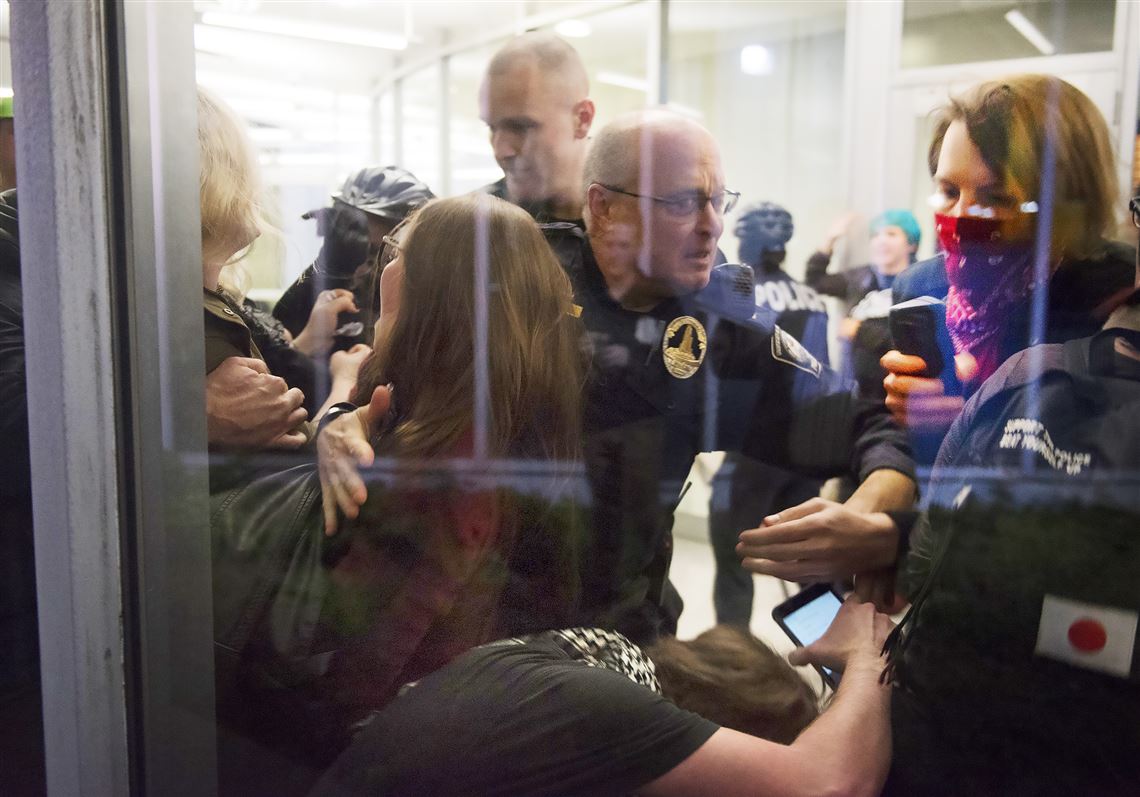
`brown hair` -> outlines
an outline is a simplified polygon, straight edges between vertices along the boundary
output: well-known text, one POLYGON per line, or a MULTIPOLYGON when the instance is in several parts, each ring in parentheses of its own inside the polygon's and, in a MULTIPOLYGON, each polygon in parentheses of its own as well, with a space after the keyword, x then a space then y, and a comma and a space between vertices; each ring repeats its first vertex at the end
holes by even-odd
POLYGON ((1054 244, 1066 254, 1079 258, 1094 256, 1103 249, 1103 238, 1113 235, 1118 190, 1112 146, 1107 124, 1099 110, 1085 94, 1058 77, 1039 74, 1021 74, 978 84, 952 100, 937 114, 935 133, 927 156, 931 176, 936 172, 943 140, 950 125, 957 120, 964 123, 983 160, 1010 193, 1021 201, 1038 200, 1045 190, 1040 181, 1051 171, 1046 166, 1046 140, 1052 137, 1054 217, 1054 244))
POLYGON ((655 665, 664 696, 680 707, 698 714, 724 727, 783 744, 790 744, 818 715, 817 699, 808 685, 787 662, 756 637, 742 628, 729 625, 718 625, 687 642, 671 637, 663 638, 646 651, 655 665))
POLYGON ((528 455, 577 460, 584 367, 579 324, 572 315, 572 289, 567 277, 534 221, 520 208, 488 195, 469 195, 429 202, 414 214, 402 242, 404 272, 400 310, 388 338, 375 340, 374 353, 360 370, 355 396, 365 402, 377 385, 394 384, 394 425, 376 441, 384 453, 428 457, 449 452, 475 425, 476 357, 485 357, 488 379, 488 456, 528 455), (485 353, 476 349, 477 243, 486 251, 487 345, 485 353))

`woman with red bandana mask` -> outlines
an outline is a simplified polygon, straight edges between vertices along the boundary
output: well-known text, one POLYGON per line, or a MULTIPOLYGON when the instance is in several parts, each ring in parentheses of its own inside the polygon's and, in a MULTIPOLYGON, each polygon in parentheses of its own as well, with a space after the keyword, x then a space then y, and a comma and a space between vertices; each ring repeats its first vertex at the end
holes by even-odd
MULTIPOLYGON (((914 265, 897 277, 892 287, 894 303, 922 296, 943 297, 964 395, 946 395, 942 380, 922 377, 927 366, 921 358, 891 351, 884 356, 886 403, 896 420, 909 428, 918 464, 932 465, 949 427, 962 411, 964 403, 1007 358, 1037 343, 1062 343, 1096 334, 1112 310, 1133 292, 1133 247, 1105 240, 1113 232, 1119 199, 1110 137, 1103 116, 1083 93, 1057 77, 1027 74, 979 84, 949 103, 938 117, 928 161, 937 189, 932 199, 942 255, 914 265)), ((798 580, 834 580, 856 573, 855 587, 862 597, 895 608, 893 563, 906 544, 885 515, 854 518, 832 502, 815 499, 765 519, 760 528, 743 531, 737 551, 751 572, 798 580)))
MULTIPOLYGON (((894 284, 894 302, 930 294, 946 300, 947 320, 967 398, 1007 357, 1038 342, 1057 343, 1095 333, 1114 306, 1132 291, 1134 255, 1129 247, 1104 240, 1115 228, 1114 208, 1118 192, 1109 132, 1100 111, 1081 91, 1053 76, 1027 74, 979 84, 951 102, 940 112, 928 162, 937 187, 932 199, 941 255, 915 266, 894 284)), ((884 356, 886 401, 896 419, 913 430, 920 460, 931 461, 946 430, 961 411, 965 397, 945 395, 941 380, 920 377, 926 366, 920 358, 893 351, 884 356)))

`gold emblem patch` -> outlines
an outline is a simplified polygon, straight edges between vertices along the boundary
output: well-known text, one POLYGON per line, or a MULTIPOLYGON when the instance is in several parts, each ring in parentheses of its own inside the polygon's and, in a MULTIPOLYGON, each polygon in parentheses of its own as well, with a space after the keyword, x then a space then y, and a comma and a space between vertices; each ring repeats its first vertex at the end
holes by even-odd
POLYGON ((698 320, 690 316, 681 316, 671 321, 666 327, 662 341, 662 349, 664 364, 671 375, 680 379, 689 378, 697 372, 705 357, 707 340, 705 329, 698 320))

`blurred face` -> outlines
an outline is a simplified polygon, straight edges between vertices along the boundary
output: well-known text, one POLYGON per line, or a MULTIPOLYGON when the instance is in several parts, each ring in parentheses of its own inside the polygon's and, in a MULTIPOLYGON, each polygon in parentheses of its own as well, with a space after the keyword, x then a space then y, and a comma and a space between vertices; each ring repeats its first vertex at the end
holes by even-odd
POLYGON ((956 120, 949 127, 944 137, 934 178, 937 190, 932 200, 932 206, 937 213, 955 217, 970 216, 1003 219, 1012 218, 1018 213, 1019 199, 998 178, 983 160, 980 151, 970 138, 966 124, 956 120))
POLYGON ((399 314, 405 272, 403 247, 410 238, 410 232, 401 231, 391 235, 385 235, 383 256, 390 254, 392 257, 383 268, 379 282, 380 307, 374 330, 376 343, 389 335, 399 314))
POLYGON ((723 231, 723 215, 704 199, 721 194, 726 186, 717 145, 709 134, 689 128, 658 134, 651 164, 651 179, 645 184, 614 186, 631 192, 650 194, 668 201, 662 202, 641 199, 612 191, 608 194, 613 205, 613 221, 618 229, 626 226, 632 239, 631 252, 636 252, 636 262, 629 265, 638 270, 639 292, 661 298, 692 293, 707 286, 715 259, 717 242, 723 231), (667 202, 692 196, 699 197, 698 207, 690 213, 679 213, 667 202))
POLYGON ((871 263, 882 273, 890 275, 899 273, 909 265, 910 254, 917 248, 910 244, 904 231, 896 226, 882 226, 872 235, 870 243, 870 251, 871 263))
POLYGON ((575 107, 581 98, 570 96, 558 82, 545 79, 536 65, 522 61, 508 71, 485 79, 480 92, 480 117, 488 127, 495 159, 505 174, 509 199, 516 202, 534 202, 548 200, 559 191, 576 186, 580 181, 580 138, 575 107))

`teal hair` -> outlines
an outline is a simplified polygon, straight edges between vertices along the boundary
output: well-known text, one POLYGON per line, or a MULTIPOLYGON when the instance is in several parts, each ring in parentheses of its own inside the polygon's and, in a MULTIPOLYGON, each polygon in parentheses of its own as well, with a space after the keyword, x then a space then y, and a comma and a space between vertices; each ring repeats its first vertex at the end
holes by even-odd
POLYGON ((891 226, 900 228, 906 236, 910 244, 917 247, 921 238, 921 231, 915 216, 909 211, 902 209, 888 209, 877 216, 870 222, 870 231, 873 236, 881 228, 891 226))

